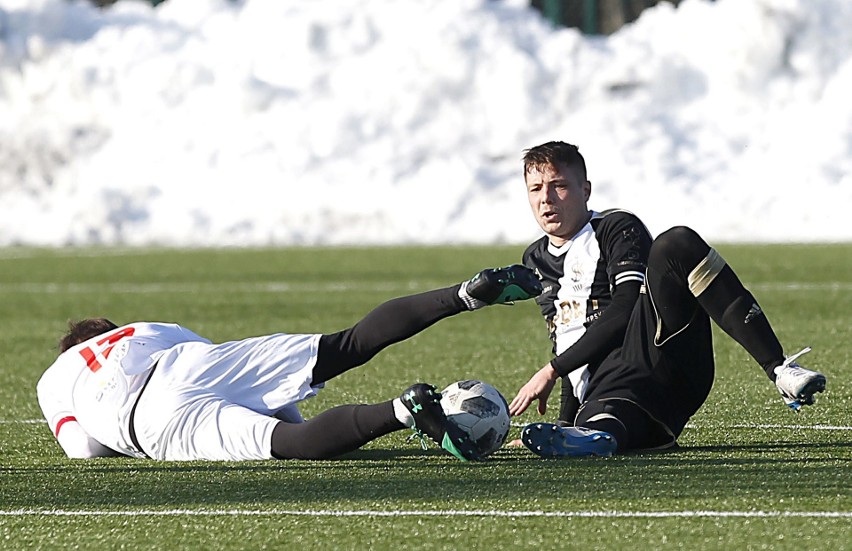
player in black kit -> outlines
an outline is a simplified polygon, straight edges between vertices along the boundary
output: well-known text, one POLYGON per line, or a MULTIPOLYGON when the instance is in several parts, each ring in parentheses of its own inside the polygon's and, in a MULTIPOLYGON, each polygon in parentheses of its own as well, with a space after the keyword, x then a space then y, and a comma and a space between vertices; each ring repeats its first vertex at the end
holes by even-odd
POLYGON ((622 342, 628 319, 645 279, 645 271, 652 238, 642 223, 632 212, 615 211, 588 212, 583 219, 585 224, 571 239, 558 246, 546 235, 528 247, 523 256, 523 263, 537 272, 544 283, 544 292, 536 299, 546 320, 555 356, 550 365, 563 378, 559 424, 571 426, 591 374, 602 360, 601 352, 611 350, 622 342))
POLYGON ((720 255, 692 230, 683 226, 670 229, 653 240, 639 218, 625 211, 592 212, 586 207, 591 191, 583 158, 575 145, 552 141, 525 151, 524 176, 533 213, 546 235, 525 250, 523 262, 541 276, 544 292, 536 299, 549 326, 555 357, 524 385, 510 404, 510 413, 520 415, 537 399, 539 413, 545 414, 547 400, 558 378, 564 378, 560 425, 534 422, 523 429, 521 442, 540 456, 608 455, 629 450, 672 448, 687 422, 707 398, 714 378, 711 319, 748 351, 775 383, 786 404, 794 410, 814 402, 814 393, 824 391, 826 380, 822 374, 802 368, 795 360, 803 352, 787 358, 760 306, 720 255))

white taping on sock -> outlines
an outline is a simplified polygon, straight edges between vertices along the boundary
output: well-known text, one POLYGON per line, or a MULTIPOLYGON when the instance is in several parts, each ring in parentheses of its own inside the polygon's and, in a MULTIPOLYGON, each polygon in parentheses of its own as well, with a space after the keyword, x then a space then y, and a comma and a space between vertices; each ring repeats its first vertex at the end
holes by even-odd
POLYGON ((411 413, 402 402, 400 398, 395 398, 392 402, 394 410, 395 416, 403 425, 410 428, 415 426, 414 416, 411 413))

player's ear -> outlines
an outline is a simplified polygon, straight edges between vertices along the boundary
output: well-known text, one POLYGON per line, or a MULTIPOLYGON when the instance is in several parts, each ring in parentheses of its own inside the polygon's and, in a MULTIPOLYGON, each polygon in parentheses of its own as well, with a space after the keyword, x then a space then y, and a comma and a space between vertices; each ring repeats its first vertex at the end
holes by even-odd
POLYGON ((592 185, 590 181, 586 180, 583 185, 583 186, 584 197, 587 202, 590 198, 592 185))

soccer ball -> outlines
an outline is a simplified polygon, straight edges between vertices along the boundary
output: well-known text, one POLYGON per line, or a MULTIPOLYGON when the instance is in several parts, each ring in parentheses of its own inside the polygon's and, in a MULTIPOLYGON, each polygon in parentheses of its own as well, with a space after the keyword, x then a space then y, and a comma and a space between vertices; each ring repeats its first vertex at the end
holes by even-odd
POLYGON ((502 446, 508 434, 510 426, 510 419, 507 402, 497 389, 487 383, 476 380, 463 380, 451 384, 442 391, 441 405, 447 418, 467 433, 476 445, 480 453, 484 457, 494 452, 502 446))

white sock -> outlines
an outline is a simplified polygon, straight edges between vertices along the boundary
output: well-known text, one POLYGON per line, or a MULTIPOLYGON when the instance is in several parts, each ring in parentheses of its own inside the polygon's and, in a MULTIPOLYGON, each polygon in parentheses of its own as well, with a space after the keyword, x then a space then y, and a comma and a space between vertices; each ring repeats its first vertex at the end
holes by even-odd
POLYGON ((411 413, 402 402, 400 398, 395 398, 392 402, 396 418, 405 426, 410 428, 415 426, 414 416, 411 413))
POLYGON ((475 310, 489 305, 485 302, 470 296, 467 292, 467 288, 470 281, 466 281, 462 283, 460 288, 457 294, 469 310, 475 310))

